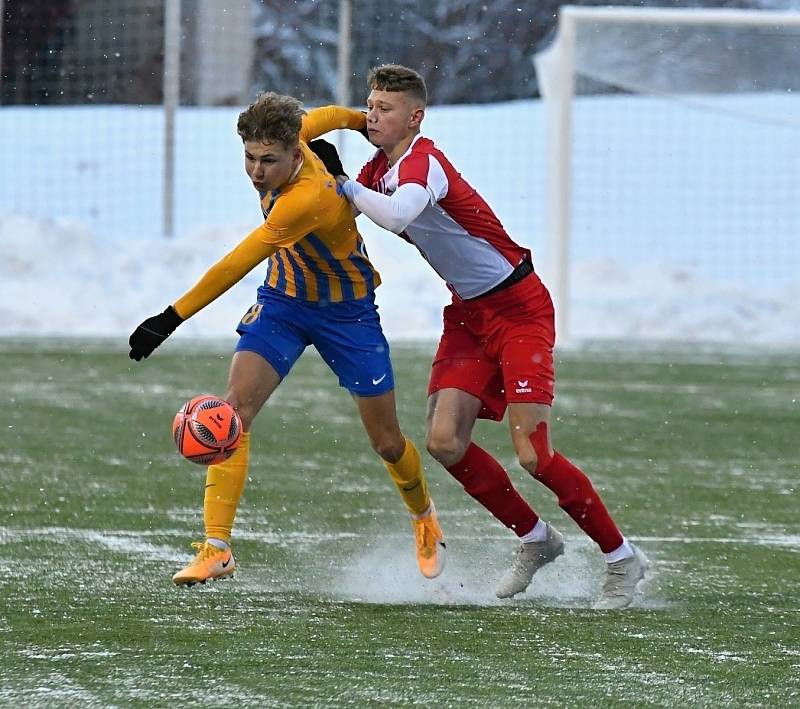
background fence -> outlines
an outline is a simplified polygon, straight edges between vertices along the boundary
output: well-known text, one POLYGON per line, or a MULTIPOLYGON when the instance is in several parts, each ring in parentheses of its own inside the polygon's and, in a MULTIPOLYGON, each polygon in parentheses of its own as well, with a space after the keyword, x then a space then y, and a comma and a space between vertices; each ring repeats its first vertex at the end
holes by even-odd
MULTIPOLYGON (((514 238, 534 250, 538 270, 550 279, 564 315, 570 303, 591 314, 601 294, 608 294, 613 312, 580 318, 590 335, 659 334, 677 316, 674 303, 664 306, 663 294, 705 293, 707 299, 735 292, 736 304, 724 314, 770 312, 791 331, 784 309, 792 296, 777 291, 755 306, 748 288, 791 285, 798 266, 798 130, 790 107, 797 91, 784 80, 799 77, 797 42, 775 28, 736 35, 708 27, 682 44, 674 27, 662 25, 655 31, 663 45, 653 54, 631 55, 630 30, 592 27, 577 39, 606 42, 595 56, 554 82, 577 88, 568 119, 574 122, 569 144, 549 120, 533 58, 555 38, 559 2, 363 0, 0 0, 0 72, 0 229, 6 241, 33 248, 25 235, 58 230, 69 224, 86 231, 97 244, 141 243, 153 236, 195 237, 199 232, 241 234, 261 218, 251 187, 242 169, 240 141, 234 128, 239 110, 263 89, 297 95, 310 107, 334 101, 363 106, 367 68, 382 62, 402 62, 420 69, 430 86, 431 103, 424 126, 467 177, 489 200, 514 238), (763 97, 756 112, 726 103, 723 77, 745 77, 738 101, 750 82, 763 97), (717 86, 663 85, 653 77, 674 77, 677 66, 695 77, 717 80, 717 86), (6 225, 19 218, 37 220, 11 239, 6 225), (559 272, 570 275, 578 290, 560 287, 559 272), (559 179, 568 181, 570 192, 547 190, 559 179), (757 64, 765 70, 754 80, 744 69, 757 64), (638 312, 618 326, 618 312, 638 312)), ((372 151, 359 135, 340 138, 346 168, 354 172, 372 151)), ((438 329, 438 302, 420 314, 418 331, 438 329)), ((708 2, 706 6, 777 8, 794 2, 708 2)), ((707 331, 700 313, 680 331, 707 331)))

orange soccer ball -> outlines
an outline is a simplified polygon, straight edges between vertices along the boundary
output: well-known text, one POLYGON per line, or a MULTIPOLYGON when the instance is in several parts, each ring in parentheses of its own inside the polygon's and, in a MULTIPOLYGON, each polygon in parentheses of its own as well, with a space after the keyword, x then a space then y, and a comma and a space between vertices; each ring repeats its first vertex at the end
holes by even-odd
POLYGON ((201 465, 210 465, 222 462, 231 456, 240 444, 242 425, 241 419, 231 404, 221 398, 210 395, 202 395, 191 398, 175 415, 172 428, 174 442, 180 454, 188 460, 201 465))

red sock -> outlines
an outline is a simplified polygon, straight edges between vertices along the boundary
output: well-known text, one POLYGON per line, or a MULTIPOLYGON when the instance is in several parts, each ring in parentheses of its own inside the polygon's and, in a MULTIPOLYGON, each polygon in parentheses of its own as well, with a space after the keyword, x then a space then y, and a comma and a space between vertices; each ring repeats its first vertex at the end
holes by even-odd
POLYGON ((474 498, 497 518, 502 523, 520 537, 532 530, 539 518, 533 510, 515 489, 503 467, 490 455, 475 444, 471 443, 464 456, 459 462, 447 468, 448 472, 462 484, 466 492, 474 498))
POLYGON ((551 460, 533 476, 557 495, 559 504, 588 536, 596 542, 605 554, 618 548, 623 543, 623 537, 588 477, 577 467, 556 451, 551 460))

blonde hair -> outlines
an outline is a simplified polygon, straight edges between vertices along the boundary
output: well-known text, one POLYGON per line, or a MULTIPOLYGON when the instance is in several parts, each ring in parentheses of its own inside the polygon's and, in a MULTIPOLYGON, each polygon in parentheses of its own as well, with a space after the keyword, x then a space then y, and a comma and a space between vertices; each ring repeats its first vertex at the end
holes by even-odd
POLYGON ((277 142, 282 144, 286 148, 294 147, 298 144, 302 121, 305 112, 300 101, 290 96, 282 95, 271 92, 265 92, 258 95, 255 101, 240 113, 237 123, 237 132, 244 142, 251 141, 268 143, 277 142))
POLYGON ((419 73, 407 67, 396 64, 385 64, 373 68, 369 71, 367 82, 370 90, 375 90, 393 92, 404 92, 419 100, 425 106, 427 102, 427 92, 424 80, 419 73))

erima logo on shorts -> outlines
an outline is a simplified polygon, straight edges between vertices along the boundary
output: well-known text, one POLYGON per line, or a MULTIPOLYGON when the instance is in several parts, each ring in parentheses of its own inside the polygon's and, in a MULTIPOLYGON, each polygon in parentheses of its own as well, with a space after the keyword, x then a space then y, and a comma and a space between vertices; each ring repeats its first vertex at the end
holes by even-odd
POLYGON ((517 382, 518 386, 515 391, 518 393, 532 393, 532 388, 528 386, 529 382, 528 380, 518 380, 517 382))

